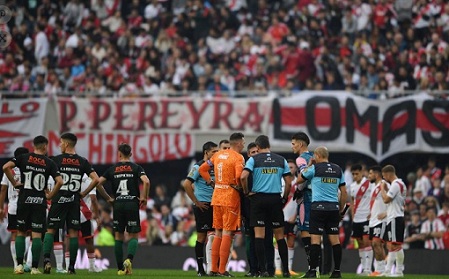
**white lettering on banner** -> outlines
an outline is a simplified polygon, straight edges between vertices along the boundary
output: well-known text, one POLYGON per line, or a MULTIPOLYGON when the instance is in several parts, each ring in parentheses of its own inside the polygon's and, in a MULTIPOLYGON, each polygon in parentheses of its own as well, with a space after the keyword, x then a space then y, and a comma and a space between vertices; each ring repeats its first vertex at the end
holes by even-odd
MULTIPOLYGON (((191 134, 171 133, 141 133, 117 132, 113 133, 105 132, 94 132, 89 134, 83 133, 74 133, 78 136, 77 149, 78 154, 87 154, 86 158, 93 164, 110 164, 117 161, 117 148, 119 144, 124 142, 131 145, 133 152, 133 160, 137 163, 146 163, 186 158, 194 156, 195 146, 194 138, 191 134)), ((59 154, 60 134, 56 131, 49 131, 48 135, 49 143, 49 154, 59 154)))
POLYGON ((107 98, 101 99, 83 99, 57 98, 57 108, 60 126, 59 131, 82 132, 96 131, 106 133, 113 131, 125 131, 132 133, 154 131, 188 132, 226 134, 235 131, 244 131, 248 135, 257 135, 267 131, 271 114, 272 98, 267 97, 254 99, 250 98, 205 98, 184 97, 180 98, 162 98, 154 99, 150 98, 118 99, 107 98))
POLYGON ((437 100, 426 94, 419 94, 407 97, 385 100, 373 100, 363 97, 359 97, 347 92, 302 92, 291 97, 276 99, 273 103, 273 119, 270 127, 273 147, 289 147, 291 143, 291 136, 298 131, 302 131, 308 134, 314 146, 325 145, 329 147, 330 151, 348 152, 360 152, 380 161, 396 153, 416 151, 445 153, 449 152, 449 100, 437 100))
MULTIPOLYGON (((89 266, 89 261, 87 253, 87 250, 83 250, 82 252, 80 248, 77 253, 77 256, 75 265, 75 269, 89 269, 90 265, 89 266)), ((107 270, 110 265, 110 263, 109 259, 105 258, 95 259, 95 265, 103 270, 107 270)))
MULTIPOLYGON (((229 269, 229 271, 238 272, 245 272, 246 270, 246 261, 244 260, 230 260, 228 265, 229 269)), ((182 268, 183 271, 193 270, 197 270, 197 263, 195 259, 191 257, 188 257, 184 262, 182 268)))
POLYGON ((32 151, 32 140, 36 135, 43 134, 46 114, 46 107, 48 100, 47 98, 43 99, 26 99, 0 100, 0 157, 12 157, 15 147, 22 146, 28 147, 32 151))

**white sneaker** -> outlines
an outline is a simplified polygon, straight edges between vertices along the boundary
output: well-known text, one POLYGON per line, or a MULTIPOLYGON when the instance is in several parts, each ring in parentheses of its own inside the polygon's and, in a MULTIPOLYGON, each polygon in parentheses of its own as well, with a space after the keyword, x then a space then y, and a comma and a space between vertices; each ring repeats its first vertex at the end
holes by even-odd
POLYGON ((56 273, 64 274, 68 273, 67 270, 63 269, 56 269, 56 273))
POLYGON ((362 276, 370 276, 371 272, 367 270, 365 270, 359 275, 362 276))
POLYGON ((22 264, 20 264, 14 269, 14 273, 17 274, 23 274, 24 272, 24 268, 22 264))
POLYGON ((390 275, 392 277, 404 277, 404 276, 403 272, 398 272, 397 270, 397 272, 390 275))
POLYGON ((43 274, 37 269, 39 268, 31 268, 31 270, 30 274, 34 275, 43 274))
POLYGON ((89 268, 88 272, 98 273, 102 272, 102 269, 96 266, 93 267, 95 268, 89 268))

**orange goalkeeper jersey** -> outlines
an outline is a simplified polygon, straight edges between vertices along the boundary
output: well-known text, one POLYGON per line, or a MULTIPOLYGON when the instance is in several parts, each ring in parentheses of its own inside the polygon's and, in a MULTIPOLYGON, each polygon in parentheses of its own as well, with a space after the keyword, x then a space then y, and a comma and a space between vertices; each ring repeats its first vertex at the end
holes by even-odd
POLYGON ((199 169, 200 175, 208 182, 210 179, 209 171, 213 166, 215 175, 215 187, 212 199, 212 205, 229 206, 234 207, 240 204, 240 195, 238 191, 229 186, 232 185, 240 185, 240 178, 244 165, 244 159, 242 155, 231 149, 226 150, 222 150, 214 154, 210 160, 202 164, 199 169))

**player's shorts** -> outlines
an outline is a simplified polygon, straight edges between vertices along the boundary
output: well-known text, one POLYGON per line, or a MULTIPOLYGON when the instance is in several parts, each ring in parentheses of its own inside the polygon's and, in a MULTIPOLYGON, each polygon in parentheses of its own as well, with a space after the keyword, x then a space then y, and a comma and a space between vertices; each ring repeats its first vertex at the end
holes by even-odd
POLYGON ((364 221, 366 222, 359 222, 357 223, 353 222, 352 227, 352 235, 350 235, 354 238, 361 238, 366 235, 369 235, 369 221, 364 221))
POLYGON ((221 229, 229 231, 236 231, 239 229, 241 220, 240 217, 240 202, 237 207, 219 206, 217 205, 213 206, 213 228, 217 229, 221 229))
POLYGON ((81 236, 84 238, 91 238, 93 237, 92 228, 92 221, 90 220, 88 220, 80 224, 80 228, 81 236))
POLYGON ((296 236, 297 231, 297 227, 295 223, 290 223, 285 221, 284 226, 284 235, 290 236, 288 235, 296 236))
POLYGON ((195 218, 196 226, 196 231, 199 232, 203 232, 214 231, 213 226, 213 207, 209 204, 211 203, 206 203, 204 204, 208 205, 208 209, 201 211, 197 206, 193 205, 193 210, 195 218))
POLYGON ((386 228, 386 232, 384 235, 383 239, 386 241, 399 244, 403 243, 404 239, 404 235, 405 227, 404 217, 396 217, 396 218, 392 220, 387 224, 386 228))
POLYGON ((8 214, 8 223, 7 230, 11 232, 16 232, 17 230, 17 215, 8 214))
POLYGON ((310 222, 311 202, 304 202, 298 206, 298 213, 297 222, 298 230, 301 231, 309 231, 310 222))
POLYGON ((281 196, 277 193, 272 194, 264 193, 257 193, 249 197, 250 199, 251 210, 250 217, 250 227, 264 227, 268 225, 271 225, 273 229, 285 226, 284 225, 283 205, 281 196))
POLYGON ((325 232, 329 235, 339 234, 339 230, 340 214, 338 210, 311 210, 310 217, 310 226, 309 233, 312 234, 321 235, 325 232))
POLYGON ((80 226, 80 207, 79 203, 75 202, 65 203, 61 203, 61 204, 53 202, 51 205, 48 215, 48 220, 47 227, 53 229, 58 229, 63 228, 65 224, 67 230, 71 229, 75 230, 79 230, 80 226))
POLYGON ((370 240, 377 239, 381 239, 381 241, 384 237, 386 229, 386 223, 384 222, 381 223, 373 227, 370 227, 370 234, 369 238, 370 240))
POLYGON ((30 231, 40 233, 46 232, 46 205, 23 204, 18 206, 17 213, 17 230, 23 232, 30 231))
POLYGON ((141 231, 139 209, 137 204, 135 209, 126 208, 125 202, 116 203, 114 205, 113 215, 114 217, 113 224, 113 228, 115 232, 123 233, 125 230, 129 233, 137 233, 141 231))

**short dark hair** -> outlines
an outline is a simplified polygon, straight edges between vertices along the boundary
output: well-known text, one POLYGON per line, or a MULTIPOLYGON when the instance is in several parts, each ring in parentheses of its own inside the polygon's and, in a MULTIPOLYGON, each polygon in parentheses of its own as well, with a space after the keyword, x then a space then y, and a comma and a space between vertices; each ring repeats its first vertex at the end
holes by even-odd
POLYGON ((382 168, 382 173, 393 173, 395 174, 396 172, 395 167, 392 165, 387 165, 382 168))
POLYGON ((361 164, 355 164, 351 166, 351 171, 362 171, 363 168, 361 164))
POLYGON ((37 147, 44 144, 48 144, 48 140, 45 136, 41 135, 37 136, 33 139, 33 144, 36 148, 37 147))
POLYGON ((68 141, 73 146, 75 146, 77 142, 77 136, 75 134, 71 133, 65 133, 61 135, 61 139, 68 141))
POLYGON ((268 136, 265 135, 261 135, 256 138, 255 142, 258 147, 262 149, 270 148, 270 144, 268 136))
POLYGON ((287 163, 292 163, 296 164, 296 161, 293 159, 287 159, 287 163))
POLYGON ((249 150, 255 147, 257 147, 257 146, 254 142, 250 142, 247 146, 247 150, 249 150))
POLYGON ((224 143, 230 143, 230 141, 226 139, 224 139, 219 142, 219 146, 220 146, 224 143))
POLYGON ((244 137, 243 133, 239 132, 238 132, 231 134, 231 135, 229 139, 230 142, 235 141, 242 140, 244 137))
POLYGON ((217 144, 211 141, 207 141, 209 142, 204 143, 202 148, 203 152, 204 155, 204 152, 211 150, 213 148, 217 147, 217 144))
POLYGON ((23 154, 25 154, 29 153, 29 152, 28 148, 22 147, 18 147, 14 152, 14 157, 17 157, 23 154))
POLYGON ((370 167, 369 166, 369 171, 371 171, 381 173, 382 169, 379 165, 375 165, 370 167))
POLYGON ((129 157, 131 154, 132 149, 130 145, 126 143, 121 143, 118 148, 118 151, 122 153, 124 156, 129 157))
POLYGON ((295 133, 292 137, 292 140, 300 140, 305 142, 307 146, 310 144, 310 140, 308 136, 303 132, 297 132, 299 133, 295 133))

